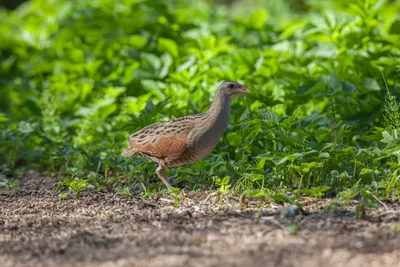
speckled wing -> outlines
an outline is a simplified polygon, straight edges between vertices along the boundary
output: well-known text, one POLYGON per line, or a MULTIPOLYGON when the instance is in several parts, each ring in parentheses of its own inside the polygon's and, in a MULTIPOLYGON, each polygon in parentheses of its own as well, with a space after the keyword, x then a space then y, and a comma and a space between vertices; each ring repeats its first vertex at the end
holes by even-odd
POLYGON ((138 154, 146 155, 151 158, 159 159, 168 161, 172 161, 178 158, 183 154, 184 154, 187 148, 186 142, 190 133, 195 127, 197 120, 205 115, 202 114, 194 116, 189 116, 180 118, 166 122, 155 124, 145 127, 131 135, 129 139, 128 148, 121 156, 134 156, 138 154))

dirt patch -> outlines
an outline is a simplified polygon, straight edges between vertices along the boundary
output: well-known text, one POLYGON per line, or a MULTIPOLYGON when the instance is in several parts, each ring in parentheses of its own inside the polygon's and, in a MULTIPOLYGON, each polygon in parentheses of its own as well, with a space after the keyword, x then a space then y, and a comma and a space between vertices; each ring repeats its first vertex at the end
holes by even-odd
POLYGON ((0 266, 202 266, 396 266, 400 266, 400 232, 394 228, 400 221, 399 203, 386 203, 387 207, 368 211, 364 219, 356 219, 353 214, 351 205, 336 213, 327 213, 323 211, 329 200, 305 203, 305 209, 310 214, 297 216, 290 218, 281 218, 278 206, 268 206, 259 201, 248 201, 247 208, 241 209, 239 199, 231 196, 218 197, 212 192, 192 193, 182 199, 180 207, 175 207, 171 198, 166 196, 145 200, 108 193, 83 193, 79 200, 58 200, 53 187, 54 179, 30 175, 21 180, 18 192, 0 190, 0 266), (291 234, 289 224, 298 227, 298 231, 291 234))

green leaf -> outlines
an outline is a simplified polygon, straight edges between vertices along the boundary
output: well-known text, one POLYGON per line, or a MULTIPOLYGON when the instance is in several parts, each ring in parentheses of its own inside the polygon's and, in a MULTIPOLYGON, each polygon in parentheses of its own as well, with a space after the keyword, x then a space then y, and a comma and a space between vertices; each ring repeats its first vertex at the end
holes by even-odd
POLYGON ((293 35, 296 31, 304 27, 305 22, 301 21, 302 22, 298 22, 291 24, 290 23, 288 27, 285 27, 284 31, 279 35, 280 39, 284 39, 293 35))
POLYGON ((161 67, 161 62, 160 58, 153 54, 147 53, 142 53, 141 56, 141 58, 149 63, 154 69, 159 70, 161 67))
POLYGON ((340 85, 341 82, 340 82, 339 78, 335 75, 331 75, 327 81, 327 85, 332 89, 335 91, 339 89, 340 85))
POLYGON ((163 61, 163 66, 160 72, 159 77, 159 78, 163 78, 167 76, 168 75, 169 69, 172 63, 172 59, 170 55, 171 54, 164 54, 161 58, 162 63, 163 61))
POLYGON ((288 161, 288 157, 285 157, 281 159, 276 165, 278 166, 283 164, 287 162, 288 161))
POLYGON ((264 169, 265 163, 267 159, 268 161, 268 158, 262 158, 258 161, 257 166, 257 168, 260 169, 264 169))
POLYGON ((144 48, 147 43, 147 39, 140 35, 133 35, 132 37, 131 35, 130 41, 131 45, 138 48, 144 48))
POLYGON ((270 195, 271 199, 273 199, 276 203, 281 204, 283 204, 288 203, 296 206, 301 209, 302 207, 303 206, 299 203, 297 201, 294 197, 288 195, 283 193, 278 193, 270 195))
POLYGON ((365 78, 361 81, 361 85, 365 88, 372 90, 377 91, 381 90, 381 88, 376 80, 368 77, 366 78, 365 78))
POLYGON ((19 124, 19 130, 23 133, 32 133, 30 132, 34 131, 34 129, 31 123, 26 122, 22 121, 19 124))
POLYGON ((342 85, 343 86, 343 90, 347 93, 351 93, 357 90, 356 86, 353 84, 348 82, 344 82, 342 85))
POLYGON ((227 135, 227 139, 230 145, 237 147, 240 147, 242 144, 242 140, 238 133, 230 133, 227 135))
POLYGON ((318 81, 314 80, 310 81, 309 82, 298 87, 296 91, 296 94, 303 94, 307 92, 316 85, 318 81))
POLYGON ((265 191, 254 189, 256 190, 246 190, 244 193, 245 196, 248 197, 266 197, 266 195, 265 191))
POLYGON ((319 197, 323 196, 324 192, 328 191, 332 187, 326 186, 322 186, 318 187, 315 187, 311 189, 303 189, 299 190, 300 193, 310 195, 315 197, 319 197))
POLYGON ((388 131, 385 131, 383 132, 382 133, 383 140, 382 138, 381 142, 389 144, 393 142, 394 138, 388 131))
POLYGON ((399 35, 400 33, 400 21, 398 18, 391 26, 389 32, 391 34, 395 34, 399 35))
POLYGON ((319 157, 325 159, 329 159, 330 158, 330 154, 327 152, 323 152, 319 154, 319 157))
POLYGON ((0 113, 0 122, 3 122, 8 121, 8 120, 7 116, 3 113, 0 113))
POLYGON ((178 47, 175 41, 171 40, 172 39, 162 38, 162 37, 158 39, 158 49, 161 49, 159 50, 164 51, 170 53, 172 57, 178 57, 178 47))
POLYGON ((68 193, 62 193, 58 194, 57 198, 58 196, 58 199, 63 200, 67 198, 68 197, 68 193))
POLYGON ((287 230, 290 234, 294 234, 298 232, 299 231, 299 227, 298 224, 291 224, 287 226, 287 230))
POLYGON ((151 80, 141 80, 141 83, 143 87, 146 91, 151 92, 155 95, 162 99, 165 99, 165 96, 162 89, 166 88, 166 87, 165 83, 159 81, 151 80))
POLYGON ((180 71, 186 70, 190 67, 193 66, 196 61, 196 57, 195 57, 192 55, 190 55, 187 61, 183 63, 179 66, 178 66, 176 70, 178 72, 182 72, 180 71))
POLYGON ((268 14, 266 10, 265 9, 261 9, 261 10, 256 11, 251 14, 249 20, 249 26, 254 28, 256 29, 262 29, 268 17, 268 14))
POLYGON ((287 156, 287 159, 292 162, 293 162, 298 158, 303 157, 303 154, 301 153, 297 153, 299 152, 292 154, 287 156))

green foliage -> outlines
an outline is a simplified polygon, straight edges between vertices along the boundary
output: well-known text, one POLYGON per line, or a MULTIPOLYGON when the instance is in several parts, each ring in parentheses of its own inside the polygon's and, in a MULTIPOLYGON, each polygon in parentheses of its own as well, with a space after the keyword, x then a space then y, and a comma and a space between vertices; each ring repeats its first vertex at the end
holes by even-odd
POLYGON ((396 223, 398 224, 393 224, 391 228, 391 230, 395 232, 399 232, 400 230, 400 223, 396 223))
POLYGON ((5 188, 7 190, 17 190, 18 188, 18 183, 15 181, 11 181, 7 179, 1 179, 0 182, 0 188, 5 188))
POLYGON ((129 195, 134 184, 139 184, 147 195, 162 190, 162 183, 155 178, 155 165, 144 158, 121 158, 120 154, 125 147, 130 133, 152 123, 204 111, 208 108, 218 83, 227 79, 243 82, 254 94, 233 101, 231 123, 226 134, 214 153, 203 161, 170 171, 176 178, 175 184, 186 184, 193 190, 214 188, 248 196, 267 196, 279 202, 294 202, 292 194, 313 196, 334 195, 344 199, 362 198, 373 199, 362 193, 366 190, 378 198, 399 198, 400 186, 399 96, 400 92, 399 56, 400 24, 396 15, 400 10, 397 2, 372 0, 340 1, 300 1, 296 11, 284 0, 250 10, 246 1, 237 1, 230 7, 207 1, 153 1, 125 0, 121 1, 86 0, 80 1, 32 0, 13 12, 0 11, 0 169, 9 174, 20 168, 45 170, 60 173, 68 178, 56 186, 69 188, 78 197, 80 192, 93 187, 99 190, 114 189, 118 192, 129 195))
POLYGON ((291 224, 287 226, 287 231, 291 234, 295 234, 300 230, 298 224, 291 224))
MULTIPOLYGON (((87 179, 79 178, 84 175, 83 174, 80 170, 76 168, 73 168, 69 170, 71 173, 71 177, 69 178, 64 179, 64 181, 59 183, 55 185, 58 190, 60 190, 63 185, 67 186, 67 187, 70 191, 74 192, 74 198, 78 200, 81 191, 86 190, 88 189, 89 185, 89 179, 87 179)), ((58 199, 63 199, 67 196, 66 195, 60 194, 58 199)))
POLYGON ((229 182, 230 182, 230 176, 226 176, 222 179, 218 177, 213 177, 213 179, 215 183, 219 188, 218 189, 219 192, 224 193, 228 192, 231 186, 229 182))

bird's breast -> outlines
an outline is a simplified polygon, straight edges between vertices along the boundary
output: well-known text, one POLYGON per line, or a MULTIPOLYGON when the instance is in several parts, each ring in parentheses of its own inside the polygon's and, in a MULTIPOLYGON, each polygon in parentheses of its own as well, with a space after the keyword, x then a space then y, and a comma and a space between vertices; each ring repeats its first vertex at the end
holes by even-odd
POLYGON ((200 131, 203 131, 198 137, 195 143, 194 148, 196 156, 196 160, 199 160, 203 158, 208 156, 214 149, 220 140, 224 133, 227 127, 229 119, 229 113, 227 114, 222 114, 221 116, 217 117, 215 121, 211 126, 204 129, 200 129, 200 131))

